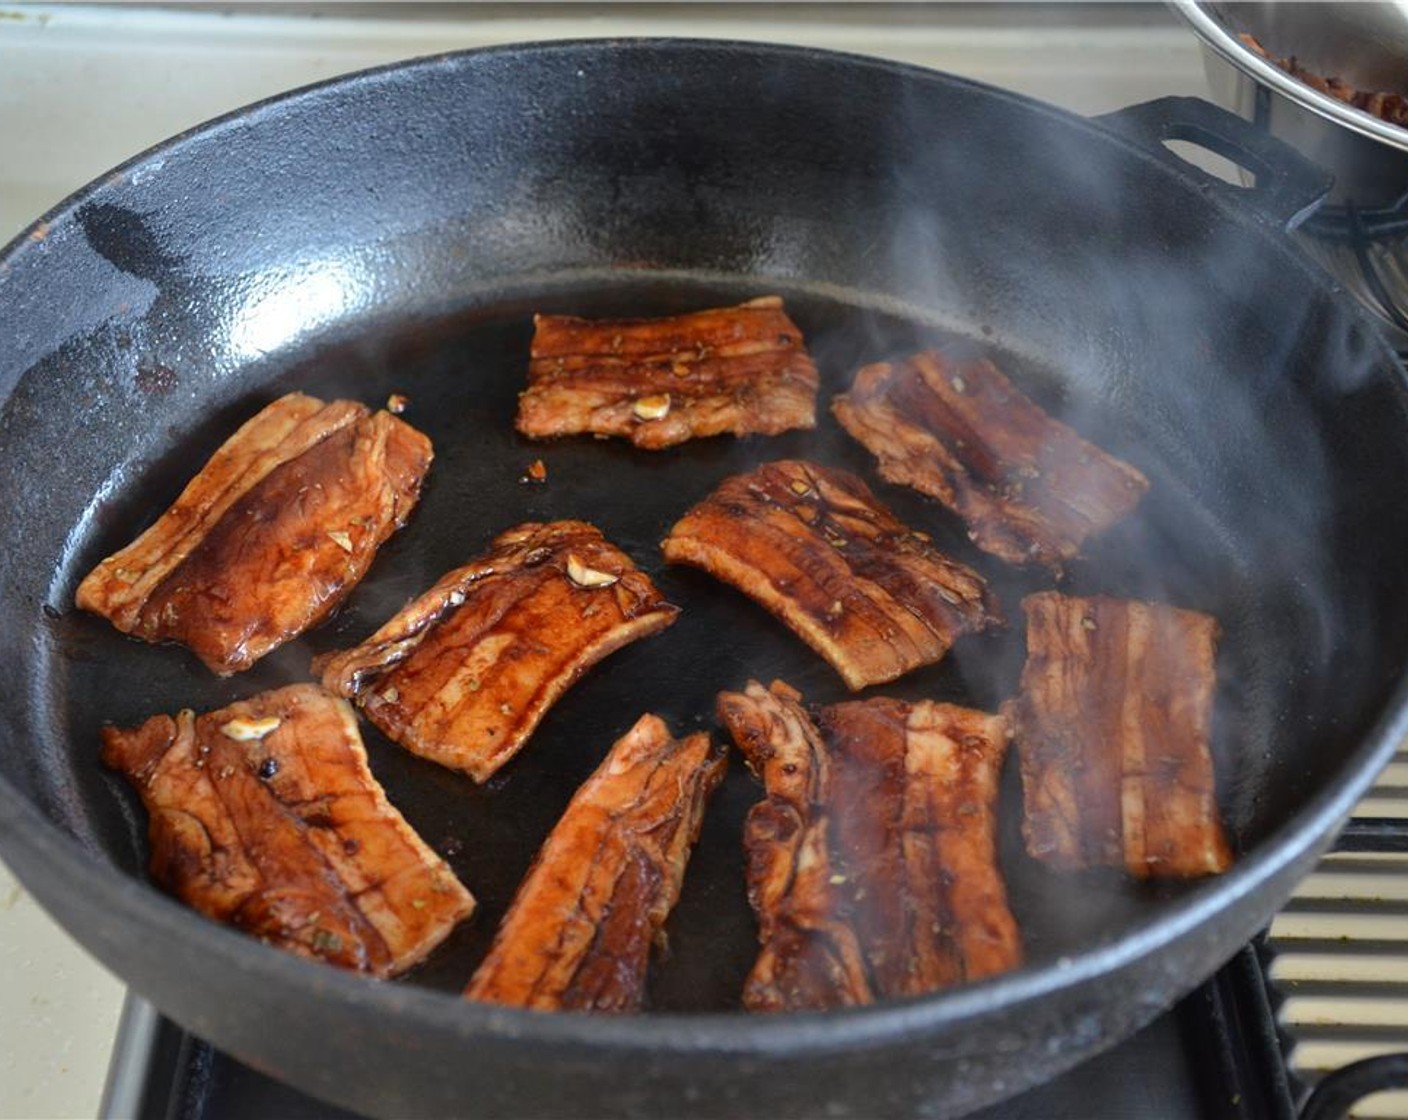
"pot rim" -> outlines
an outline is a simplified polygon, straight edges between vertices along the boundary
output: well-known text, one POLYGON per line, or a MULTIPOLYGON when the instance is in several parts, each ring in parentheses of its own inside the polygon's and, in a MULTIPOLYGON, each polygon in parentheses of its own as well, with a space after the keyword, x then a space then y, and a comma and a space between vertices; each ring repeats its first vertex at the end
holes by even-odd
POLYGON ((1270 88, 1306 110, 1371 140, 1402 151, 1408 151, 1408 130, 1400 127, 1313 88, 1243 45, 1226 25, 1210 11, 1210 0, 1168 0, 1169 6, 1186 20, 1206 46, 1262 85, 1270 88))

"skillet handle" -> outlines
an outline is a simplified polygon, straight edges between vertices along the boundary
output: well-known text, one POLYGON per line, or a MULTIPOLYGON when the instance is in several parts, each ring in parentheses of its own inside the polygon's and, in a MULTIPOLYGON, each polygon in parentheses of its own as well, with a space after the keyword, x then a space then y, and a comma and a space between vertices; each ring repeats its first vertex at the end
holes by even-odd
POLYGON ((1323 202, 1333 183, 1333 174, 1315 164, 1281 140, 1234 113, 1195 97, 1166 97, 1135 105, 1093 119, 1139 144, 1156 157, 1203 181, 1207 188, 1255 209, 1287 231, 1295 229, 1323 202), (1164 145, 1169 140, 1184 141, 1206 148, 1255 176, 1255 186, 1237 187, 1188 162, 1164 145))

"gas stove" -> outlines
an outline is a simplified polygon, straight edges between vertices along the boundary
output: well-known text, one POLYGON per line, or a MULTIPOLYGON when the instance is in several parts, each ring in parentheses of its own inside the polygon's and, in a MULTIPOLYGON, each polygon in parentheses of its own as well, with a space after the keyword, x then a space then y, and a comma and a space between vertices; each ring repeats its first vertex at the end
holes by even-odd
MULTIPOLYGON (((1088 115, 1168 95, 1209 96, 1199 45, 1185 26, 1154 4, 582 5, 239 5, 23 6, 0 13, 0 140, 11 157, 0 170, 0 238, 14 234, 71 190, 149 145, 210 117, 278 92, 352 70, 439 51, 537 39, 657 35, 777 41, 868 54, 929 66, 1018 91, 1088 115)), ((1372 1086, 1407 1083, 1402 1056, 1359 1061, 1408 1051, 1408 753, 1400 753, 1341 841, 1267 933, 1182 1004, 1128 1042, 982 1117, 1328 1117, 1372 1086)), ((0 1116, 338 1117, 347 1115, 269 1080, 164 1021, 138 997, 123 998, 122 987, 72 945, 0 867, 0 1116)), ((1356 1117, 1408 1116, 1408 1095, 1380 1095, 1356 1107, 1356 1117)))

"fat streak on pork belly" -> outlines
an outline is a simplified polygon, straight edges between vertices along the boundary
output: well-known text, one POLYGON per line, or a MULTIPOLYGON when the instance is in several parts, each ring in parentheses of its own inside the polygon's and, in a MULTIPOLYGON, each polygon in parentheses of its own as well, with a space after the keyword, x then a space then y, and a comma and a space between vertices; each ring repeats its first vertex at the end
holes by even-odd
POLYGON ((742 591, 773 613, 834 667, 852 690, 894 679, 918 667, 940 661, 958 637, 1002 622, 996 602, 979 574, 942 554, 927 538, 899 522, 855 475, 797 459, 767 463, 748 474, 728 478, 674 526, 661 547, 668 562, 694 565, 742 591))
POLYGON ((245 931, 282 949, 382 978, 402 972, 426 957, 475 906, 472 896, 394 808, 371 773, 351 705, 305 683, 267 692, 213 712, 154 716, 135 730, 103 729, 103 761, 131 780, 148 810, 152 877, 164 887, 205 915, 245 931))
POLYGON ((728 433, 773 435, 792 429, 814 428, 818 375, 796 324, 786 315, 779 297, 762 297, 740 305, 665 318, 592 321, 568 316, 536 315, 527 389, 520 395, 516 428, 533 439, 583 433, 628 438, 638 447, 657 451, 694 438, 728 433))
POLYGON ((77 606, 107 617, 120 631, 151 642, 180 641, 220 676, 240 671, 329 616, 364 576, 382 543, 405 522, 416 502, 433 454, 427 437, 389 414, 349 401, 325 402, 293 392, 268 405, 227 440, 183 491, 174 504, 133 543, 100 563, 77 588, 77 606))
POLYGON ((1025 799, 1024 837, 1030 855, 1062 870, 1115 865, 1140 878, 1197 876, 1224 871, 1233 858, 1217 809, 1210 735, 1215 682, 1216 620, 1201 612, 1101 596, 1082 598, 1047 592, 1025 598, 1028 653, 1017 698, 1007 706, 1019 752, 1025 799))
POLYGON ((316 667, 329 690, 356 700, 368 718, 390 738, 413 752, 484 782, 520 750, 551 706, 587 669, 617 649, 669 626, 679 610, 664 600, 649 578, 593 526, 579 521, 522 524, 497 536, 483 556, 450 572, 357 647, 320 658, 316 667))
POLYGON ((501 925, 491 949, 464 991, 467 999, 548 1010, 635 1011, 643 1004, 649 955, 680 892, 690 852, 698 836, 707 802, 724 775, 728 758, 703 731, 675 740, 662 720, 647 713, 611 749, 599 767, 580 788, 538 854, 501 925))
POLYGON ((877 457, 880 474, 888 481, 910 486, 942 502, 966 521, 970 538, 981 548, 1013 564, 1041 563, 1059 574, 1088 538, 1131 513, 1148 489, 1148 481, 1140 471, 1089 443, 1026 397, 989 360, 957 361, 931 349, 898 362, 870 364, 857 372, 851 390, 833 400, 832 411, 843 427, 877 457))

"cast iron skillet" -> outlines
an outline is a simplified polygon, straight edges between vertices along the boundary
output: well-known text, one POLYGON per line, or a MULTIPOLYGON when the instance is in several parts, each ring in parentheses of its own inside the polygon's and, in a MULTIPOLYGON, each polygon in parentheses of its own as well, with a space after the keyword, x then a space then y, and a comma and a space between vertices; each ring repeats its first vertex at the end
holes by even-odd
MULTIPOLYGON (((1211 972, 1283 902, 1392 750, 1404 726, 1408 444, 1403 382, 1391 353, 1348 299, 1291 248, 1284 230, 1327 186, 1200 102, 1156 103, 1095 124, 997 90, 898 65, 794 49, 656 41, 531 46, 428 59, 331 83, 233 115, 148 153, 68 201, 0 257, 1 633, 8 671, 0 682, 0 848, 27 886, 94 954, 180 1023, 258 1067, 345 1106, 384 1114, 876 1114, 957 1112, 1020 1090, 1129 1033, 1211 972), (879 480, 834 423, 772 440, 708 440, 656 455, 586 439, 529 446, 510 427, 534 310, 644 315, 769 293, 784 294, 822 366, 825 403, 859 363, 937 340, 989 351, 1050 407, 1153 478, 1141 512, 1091 548, 1065 585, 1213 610, 1224 626, 1216 743, 1223 809, 1243 854, 1226 877, 1189 886, 1133 887, 1117 875, 1050 876, 1021 854, 1015 784, 1007 783, 1003 860, 1031 963, 1018 973, 945 994, 843 1014, 748 1018, 733 1009, 755 945, 743 891, 739 827, 759 790, 737 763, 710 811, 644 1017, 539 1016, 452 999, 478 959, 531 856, 575 787, 642 710, 660 711, 679 731, 710 722, 715 691, 780 675, 821 703, 844 695, 836 676, 758 608, 696 573, 663 569, 655 546, 677 515, 725 476, 768 458, 803 454, 862 472, 901 516, 986 573, 1015 618, 1022 593, 1047 583, 975 553, 945 510, 879 480), (285 956, 191 914, 144 883, 144 819, 131 794, 96 762, 98 727, 188 705, 205 708, 305 675, 310 654, 354 641, 437 575, 519 520, 590 517, 646 567, 685 612, 677 627, 615 656, 581 682, 547 719, 529 749, 483 790, 366 734, 387 792, 481 898, 481 913, 404 983, 376 984, 285 956), (71 606, 76 580, 153 517, 240 419, 293 386, 377 402, 399 390, 438 450, 424 502, 338 619, 238 678, 216 681, 181 650, 134 644, 71 606), (1258 168, 1264 186, 1245 198, 1175 160, 1158 141, 1200 139, 1258 168), (542 489, 518 481, 538 455, 551 473, 542 489)), ((878 692, 996 705, 1010 692, 1023 656, 1020 629, 964 641, 944 664, 878 692)))

